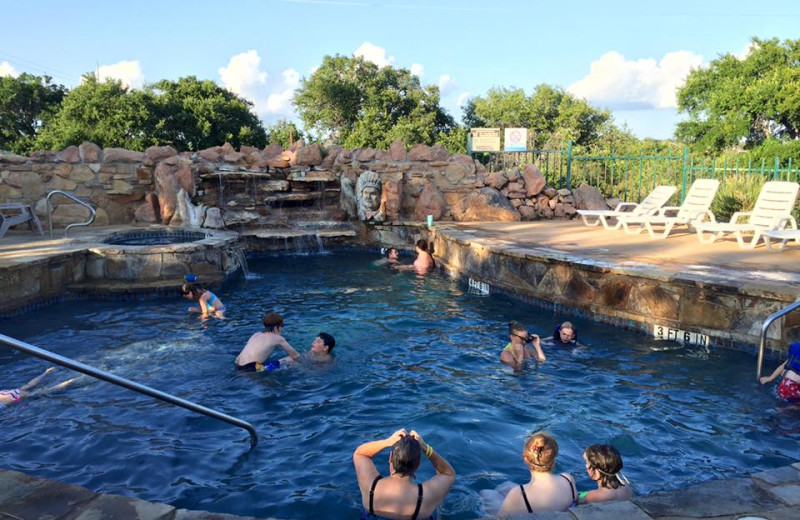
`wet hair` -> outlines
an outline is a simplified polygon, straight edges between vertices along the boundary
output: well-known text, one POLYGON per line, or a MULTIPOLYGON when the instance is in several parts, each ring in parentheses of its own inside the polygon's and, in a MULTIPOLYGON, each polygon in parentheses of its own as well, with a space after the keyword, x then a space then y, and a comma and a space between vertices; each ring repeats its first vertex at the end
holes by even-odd
POLYGON ((196 298, 206 291, 202 288, 194 284, 184 284, 181 288, 181 293, 184 295, 192 294, 196 298))
POLYGON ((568 321, 564 321, 560 326, 560 329, 570 329, 574 331, 574 327, 572 323, 568 321))
POLYGON ((525 334, 526 336, 528 333, 527 328, 521 323, 517 321, 512 321, 508 323, 509 331, 509 335, 525 334))
POLYGON ((318 336, 323 342, 323 343, 328 349, 328 354, 332 351, 336 343, 335 338, 330 334, 323 332, 319 332, 318 336))
POLYGON ((555 439, 547 432, 540 431, 535 433, 529 437, 524 446, 523 453, 523 458, 531 470, 537 472, 549 472, 553 470, 558 452, 558 445, 555 439))
POLYGON ((278 326, 282 327, 284 324, 284 319, 280 314, 276 313, 267 313, 262 320, 266 332, 273 332, 278 326))
POLYGON ((409 435, 405 435, 396 442, 391 453, 391 458, 392 466, 395 472, 403 476, 413 476, 420 464, 421 458, 421 450, 419 442, 414 438, 409 435))
POLYGON ((585 448, 584 457, 591 468, 598 470, 600 477, 597 481, 601 487, 605 488, 618 489, 623 484, 618 476, 623 467, 623 464, 621 456, 617 449, 610 445, 606 444, 595 444, 585 448))
POLYGON ((428 247, 428 242, 424 239, 420 239, 415 243, 416 247, 417 247, 423 251, 428 252, 429 252, 428 247))
POLYGON ((387 258, 389 258, 390 255, 393 250, 396 254, 397 253, 397 249, 394 247, 390 247, 386 249, 385 253, 387 258))

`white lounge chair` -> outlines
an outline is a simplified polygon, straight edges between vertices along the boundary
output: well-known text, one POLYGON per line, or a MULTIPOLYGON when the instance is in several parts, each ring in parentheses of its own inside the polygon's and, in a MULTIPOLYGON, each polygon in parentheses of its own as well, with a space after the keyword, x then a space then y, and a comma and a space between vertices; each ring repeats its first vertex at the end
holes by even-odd
POLYGON ((695 227, 700 241, 706 243, 712 243, 718 238, 729 233, 734 234, 741 248, 755 248, 765 232, 781 230, 785 228, 797 229, 796 220, 791 215, 800 187, 799 183, 784 181, 769 181, 764 184, 752 211, 734 213, 728 223, 710 222, 698 223, 695 227), (747 242, 745 235, 752 233, 752 238, 747 242), (746 216, 748 221, 738 222, 746 216), (703 233, 709 233, 708 238, 703 233))
POLYGON ((620 224, 628 234, 637 234, 646 229, 652 239, 666 239, 675 227, 681 225, 690 226, 696 221, 701 221, 706 218, 713 221, 714 217, 710 210, 710 207, 718 189, 720 182, 715 179, 696 179, 692 184, 681 206, 675 206, 663 207, 653 214, 640 216, 620 217, 620 224), (656 231, 655 226, 661 226, 662 230, 656 231), (637 227, 631 228, 632 224, 637 227))
POLYGON ((40 235, 44 234, 38 217, 32 209, 30 205, 21 203, 0 203, 0 238, 3 238, 10 227, 27 222, 32 230, 38 231, 40 235))
POLYGON ((779 251, 783 251, 788 241, 795 240, 796 244, 800 246, 800 230, 796 229, 781 229, 779 230, 762 231, 761 235, 766 245, 766 248, 771 251, 775 250, 779 251), (780 241, 774 246, 774 249, 770 239, 780 241))
POLYGON ((586 226, 595 226, 601 223, 606 230, 611 230, 618 229, 620 225, 619 217, 623 216, 638 215, 644 215, 656 211, 669 201, 677 188, 670 186, 658 186, 639 204, 628 202, 620 202, 614 210, 577 210, 586 226), (613 218, 617 220, 613 227, 607 220, 613 218), (591 218, 597 219, 592 221, 587 220, 591 218), (623 208, 633 208, 626 211, 623 208))

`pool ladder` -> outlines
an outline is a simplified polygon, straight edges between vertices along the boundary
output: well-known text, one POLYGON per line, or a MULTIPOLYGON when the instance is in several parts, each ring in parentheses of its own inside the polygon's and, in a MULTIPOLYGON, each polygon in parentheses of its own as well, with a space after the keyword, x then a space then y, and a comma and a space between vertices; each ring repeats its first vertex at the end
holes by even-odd
POLYGON ((757 381, 760 381, 765 348, 766 348, 766 341, 767 331, 769 327, 773 322, 787 314, 799 308, 800 308, 800 298, 792 304, 768 316, 762 325, 760 339, 760 344, 757 363, 757 381))
POLYGON ((90 225, 96 219, 96 211, 90 204, 74 196, 67 192, 60 190, 53 190, 48 193, 46 199, 47 214, 49 226, 50 238, 53 239, 52 207, 50 200, 53 195, 60 194, 86 207, 90 212, 90 218, 86 222, 80 223, 75 223, 67 225, 65 229, 65 237, 66 237, 70 228, 74 227, 90 225))
POLYGON ((0 333, 0 341, 18 350, 65 367, 148 396, 210 417, 244 429, 249 433, 250 437, 251 448, 257 446, 258 436, 256 430, 250 423, 217 411, 129 380, 54 353, 4 335, 0 333))

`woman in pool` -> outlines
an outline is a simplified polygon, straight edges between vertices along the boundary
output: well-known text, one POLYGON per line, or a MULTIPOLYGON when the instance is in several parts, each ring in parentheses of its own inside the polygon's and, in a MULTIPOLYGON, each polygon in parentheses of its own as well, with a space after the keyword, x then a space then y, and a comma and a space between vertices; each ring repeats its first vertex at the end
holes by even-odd
POLYGON ((362 497, 362 520, 378 520, 382 519, 407 520, 436 519, 437 509, 444 499, 455 481, 455 473, 451 465, 428 444, 422 438, 417 432, 412 430, 410 434, 402 429, 392 434, 389 438, 365 443, 359 446, 353 454, 353 460, 362 497), (436 475, 421 484, 415 484, 412 479, 420 464, 422 452, 433 465, 436 475), (373 457, 385 448, 393 448, 389 460, 389 477, 382 477, 374 465, 373 457))
POLYGON ((621 500, 629 500, 633 495, 633 491, 629 481, 622 474, 623 462, 619 453, 613 446, 605 444, 597 444, 587 447, 583 455, 588 477, 597 483, 598 489, 579 493, 579 503, 588 503, 621 500))
POLYGON ((394 269, 407 270, 416 270, 418 273, 423 274, 436 267, 435 261, 432 256, 429 250, 429 243, 424 239, 420 239, 416 242, 415 247, 417 257, 412 265, 393 265, 394 269))
POLYGON ((37 391, 32 391, 33 387, 39 384, 44 377, 50 372, 56 369, 51 367, 43 371, 45 372, 31 380, 20 388, 11 390, 0 390, 0 408, 13 404, 17 404, 23 399, 37 395, 43 395, 63 388, 73 383, 75 378, 64 381, 54 386, 37 391))
POLYGON ((544 432, 537 432, 530 437, 525 444, 522 456, 530 471, 531 479, 529 483, 512 488, 508 493, 497 515, 501 517, 523 513, 531 513, 535 511, 565 511, 576 502, 577 496, 574 478, 568 474, 553 475, 551 472, 555 464, 558 451, 557 441, 550 435, 544 432))
POLYGON ((224 318, 224 314, 226 308, 222 301, 212 292, 194 284, 184 284, 181 289, 182 295, 190 300, 195 300, 199 302, 199 307, 195 306, 189 307, 188 312, 200 313, 202 317, 213 316, 219 318, 224 318))
POLYGON ((769 376, 761 377, 760 382, 762 385, 773 381, 780 375, 782 375, 782 380, 777 389, 778 397, 784 400, 794 402, 800 402, 800 342, 795 342, 790 344, 787 360, 776 368, 774 372, 769 376))

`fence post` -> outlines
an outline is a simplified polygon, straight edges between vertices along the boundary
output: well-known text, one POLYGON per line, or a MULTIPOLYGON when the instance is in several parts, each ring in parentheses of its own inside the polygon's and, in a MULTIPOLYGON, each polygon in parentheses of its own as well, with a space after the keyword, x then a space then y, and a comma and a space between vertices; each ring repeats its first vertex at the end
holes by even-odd
POLYGON ((572 156, 572 142, 568 140, 567 145, 567 159, 566 182, 566 189, 571 190, 571 178, 572 156))
POLYGON ((779 173, 780 159, 777 155, 775 158, 774 165, 773 180, 778 180, 779 178, 779 173))
POLYGON ((683 151, 682 170, 682 176, 681 199, 681 204, 684 200, 686 192, 687 176, 687 167, 689 155, 689 148, 685 146, 683 151))

